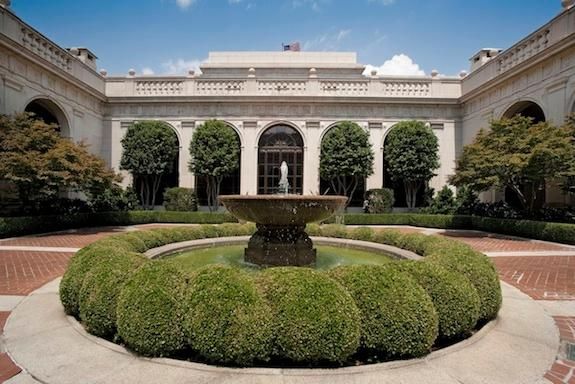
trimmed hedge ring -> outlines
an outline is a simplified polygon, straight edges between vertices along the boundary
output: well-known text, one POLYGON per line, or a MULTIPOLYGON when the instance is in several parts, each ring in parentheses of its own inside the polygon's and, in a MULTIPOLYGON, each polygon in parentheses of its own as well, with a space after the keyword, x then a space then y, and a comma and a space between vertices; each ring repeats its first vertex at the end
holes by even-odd
POLYGON ((60 298, 67 314, 75 316, 83 322, 88 332, 123 343, 130 349, 147 356, 177 356, 211 363, 238 366, 265 366, 267 362, 291 366, 337 366, 354 364, 359 360, 371 362, 426 355, 437 342, 469 336, 477 326, 495 318, 501 305, 501 292, 497 274, 490 260, 484 255, 459 242, 440 237, 365 228, 349 230, 342 226, 330 225, 322 226, 310 225, 308 231, 311 235, 370 241, 403 248, 425 256, 422 261, 397 261, 382 265, 351 265, 323 272, 297 267, 272 268, 253 273, 215 264, 187 273, 162 260, 149 260, 142 255, 146 250, 175 242, 214 237, 249 235, 256 228, 251 224, 222 224, 132 232, 112 236, 85 247, 73 257, 60 285, 60 298))

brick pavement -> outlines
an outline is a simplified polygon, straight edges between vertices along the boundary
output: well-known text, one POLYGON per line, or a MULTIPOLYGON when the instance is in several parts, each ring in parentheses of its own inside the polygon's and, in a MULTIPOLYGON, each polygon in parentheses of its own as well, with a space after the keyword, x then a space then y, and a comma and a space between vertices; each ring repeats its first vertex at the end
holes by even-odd
POLYGON ((544 377, 552 383, 555 384, 575 384, 575 362, 567 360, 557 360, 552 366, 550 370, 546 373, 544 377))
POLYGON ((565 250, 569 250, 570 248, 560 245, 514 238, 507 237, 499 235, 470 232, 460 232, 456 233, 452 232, 441 233, 441 235, 466 243, 477 250, 483 252, 506 252, 529 251, 542 251, 565 250))
POLYGON ((539 300, 575 300, 575 256, 528 256, 526 257, 500 257, 492 258, 502 280, 516 287, 534 299, 539 300))
POLYGON ((51 252, 4 251, 0 251, 0 295, 26 295, 50 281, 56 278, 64 273, 69 260, 73 253, 51 252))
POLYGON ((23 246, 52 247, 80 248, 100 239, 120 232, 120 228, 107 228, 95 230, 93 229, 80 230, 73 232, 68 232, 24 237, 0 241, 1 246, 23 246))

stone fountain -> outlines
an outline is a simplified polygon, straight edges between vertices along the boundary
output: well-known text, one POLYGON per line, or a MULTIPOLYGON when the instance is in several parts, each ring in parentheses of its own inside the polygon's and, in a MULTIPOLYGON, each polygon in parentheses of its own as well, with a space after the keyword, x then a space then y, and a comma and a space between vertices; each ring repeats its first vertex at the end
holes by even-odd
POLYGON ((343 209, 348 199, 344 196, 298 195, 288 194, 289 186, 287 179, 287 164, 283 162, 281 168, 281 177, 279 187, 280 193, 276 195, 234 195, 220 196, 219 199, 229 212, 239 219, 256 223, 257 231, 250 239, 244 257, 246 262, 264 266, 309 266, 315 264, 316 258, 316 251, 311 240, 305 231, 306 223, 321 221, 333 215, 335 211, 343 209))

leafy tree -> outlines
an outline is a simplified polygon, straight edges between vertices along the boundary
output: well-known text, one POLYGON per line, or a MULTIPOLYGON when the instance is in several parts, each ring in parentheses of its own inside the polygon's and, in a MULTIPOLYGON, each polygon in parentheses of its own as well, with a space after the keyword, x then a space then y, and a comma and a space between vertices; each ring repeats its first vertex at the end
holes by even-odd
POLYGON ((353 122, 348 121, 344 121, 335 126, 328 131, 324 137, 321 144, 320 163, 320 177, 330 181, 332 187, 336 194, 348 197, 348 205, 360 181, 373 173, 373 166, 374 154, 369 139, 369 135, 360 126, 353 122))
POLYGON ((179 150, 177 137, 175 133, 166 123, 158 121, 140 121, 129 127, 122 141, 123 151, 119 168, 130 171, 136 184, 134 186, 140 197, 144 209, 152 209, 164 174, 169 173, 179 150))
POLYGON ((119 176, 108 167, 102 159, 90 153, 86 144, 82 143, 76 143, 59 135, 54 125, 49 125, 27 113, 10 116, 0 115, 0 180, 4 180, 15 187, 19 200, 26 209, 33 208, 38 201, 58 198, 59 192, 68 191, 83 192, 89 194, 93 194, 110 187, 114 181, 120 181, 119 176))
POLYGON ((395 182, 402 182, 405 188, 406 200, 408 208, 414 208, 416 204, 416 198, 418 190, 427 184, 432 177, 435 176, 434 171, 439 167, 438 140, 430 128, 420 121, 404 121, 395 125, 386 138, 386 143, 384 149, 384 153, 387 166, 391 179, 395 182))
POLYGON ((515 192, 523 209, 532 214, 538 190, 545 188, 545 179, 568 177, 575 174, 575 149, 571 130, 569 124, 558 127, 545 122, 534 124, 531 118, 519 116, 508 119, 495 120, 490 123, 490 131, 481 130, 472 144, 465 146, 462 155, 457 163, 456 172, 450 179, 454 185, 467 185, 475 191, 482 191, 492 188, 508 188, 515 192))
POLYGON ((446 184, 436 195, 431 202, 429 206, 424 209, 424 213, 437 214, 452 214, 456 212, 457 206, 456 200, 454 196, 453 192, 446 184))
POLYGON ((206 177, 208 204, 210 211, 217 210, 218 206, 217 197, 219 195, 221 182, 226 175, 229 175, 239 167, 240 151, 240 145, 237 138, 237 135, 233 129, 223 122, 218 120, 210 120, 199 126, 193 135, 190 147, 191 160, 189 164, 189 170, 198 176, 206 177))
POLYGON ((464 185, 457 188, 456 203, 457 208, 456 211, 457 214, 467 215, 471 215, 475 212, 475 208, 477 207, 480 202, 477 193, 468 186, 464 185))

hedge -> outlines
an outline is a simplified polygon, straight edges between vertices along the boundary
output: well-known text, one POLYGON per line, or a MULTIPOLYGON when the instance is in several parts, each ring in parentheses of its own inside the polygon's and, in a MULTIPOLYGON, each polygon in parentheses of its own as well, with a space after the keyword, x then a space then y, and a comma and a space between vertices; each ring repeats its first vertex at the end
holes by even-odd
POLYGON ((201 224, 217 224, 227 222, 238 222, 233 216, 227 213, 193 212, 155 211, 129 211, 125 212, 87 213, 60 215, 17 217, 0 217, 0 238, 70 229, 78 228, 104 226, 120 226, 153 223, 178 223, 201 224))
POLYGON ((426 256, 424 261, 404 261, 380 265, 352 265, 321 272, 305 268, 274 268, 249 273, 234 268, 211 265, 187 274, 165 260, 145 260, 140 252, 169 243, 209 237, 246 235, 254 232, 253 224, 222 224, 128 232, 102 239, 84 248, 73 257, 61 283, 60 296, 66 312, 81 318, 89 332, 125 343, 131 349, 148 356, 172 356, 183 351, 208 362, 246 366, 264 363, 283 364, 287 361, 299 364, 348 364, 366 356, 377 361, 381 358, 419 356, 428 352, 437 338, 446 339, 468 335, 477 321, 485 322, 495 317, 501 304, 501 291, 494 267, 486 256, 457 241, 441 237, 366 228, 347 229, 339 225, 310 226, 314 234, 372 241, 402 247, 426 256))
POLYGON ((273 355, 297 362, 319 362, 324 361, 343 362, 358 349, 360 338, 360 317, 358 309, 349 293, 333 280, 321 273, 307 268, 288 267, 266 269, 260 275, 258 281, 272 309, 274 336, 273 355))
MULTIPOLYGON (((445 229, 458 229, 477 230, 575 245, 575 224, 543 222, 538 221, 490 218, 475 216, 449 215, 438 215, 406 213, 396 214, 345 214, 345 221, 346 225, 408 225, 412 226, 445 229)), ((186 223, 209 224, 234 223, 238 220, 227 213, 192 212, 148 211, 131 211, 127 212, 93 213, 66 215, 19 217, 10 217, 0 218, 0 238, 76 228, 117 225, 131 225, 151 223, 186 223)), ((333 223, 335 219, 331 218, 325 223, 333 223)), ((310 234, 315 234, 312 227, 310 234)))
POLYGON ((271 349, 272 331, 272 319, 270 307, 253 280, 247 272, 239 269, 217 265, 209 265, 197 271, 188 285, 185 301, 187 308, 184 318, 184 327, 189 345, 206 360, 218 363, 232 363, 240 365, 251 365, 256 361, 264 361, 268 359, 271 349))
POLYGON ((367 350, 382 353, 387 357, 414 357, 421 356, 429 352, 438 334, 438 317, 428 293, 408 275, 389 265, 352 265, 338 267, 328 272, 329 276, 340 282, 351 294, 361 314, 361 346, 367 350))
POLYGON ((121 290, 117 303, 117 329, 119 337, 130 348, 144 355, 151 356, 170 356, 183 349, 186 345, 183 323, 184 317, 184 301, 187 282, 186 276, 178 269, 168 263, 154 262, 148 262, 134 273, 121 290))

